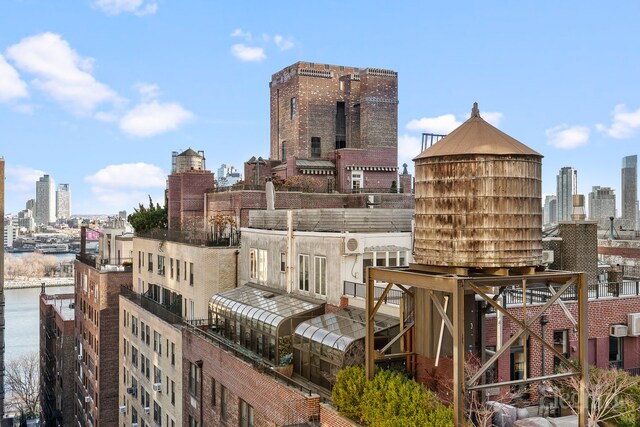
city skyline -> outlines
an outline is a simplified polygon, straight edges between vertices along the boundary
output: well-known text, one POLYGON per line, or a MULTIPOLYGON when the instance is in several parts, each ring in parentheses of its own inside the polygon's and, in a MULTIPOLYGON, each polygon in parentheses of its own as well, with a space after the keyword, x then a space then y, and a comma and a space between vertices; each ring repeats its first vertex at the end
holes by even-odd
POLYGON ((634 42, 640 34, 635 21, 640 5, 628 1, 605 10, 567 4, 508 5, 492 2, 475 5, 424 4, 417 2, 373 6, 358 1, 343 5, 339 15, 325 4, 306 4, 301 15, 299 7, 274 9, 258 4, 248 12, 244 4, 213 5, 204 3, 187 6, 174 2, 142 1, 92 1, 55 5, 41 0, 4 2, 0 25, 0 124, 3 128, 7 199, 5 212, 16 214, 34 194, 37 177, 47 174, 73 187, 73 214, 130 212, 148 197, 161 201, 172 152, 194 147, 207 151, 209 169, 214 172, 222 163, 241 169, 252 155, 269 157, 269 82, 273 73, 299 60, 398 70, 398 167, 407 162, 413 170, 412 158, 419 154, 420 132, 447 133, 467 118, 473 101, 478 101, 482 117, 543 155, 543 194, 555 194, 555 175, 562 166, 570 165, 581 173, 577 193, 587 195, 593 186, 611 187, 620 197, 619 159, 636 153, 637 132, 640 128, 640 99, 628 88, 634 86, 639 63, 634 42), (342 28, 345 16, 358 16, 349 21, 349 38, 333 28, 342 28), (438 16, 425 32, 424 23, 413 16, 438 16), (316 26, 322 21, 330 31, 316 26), (419 52, 407 46, 424 47, 419 52))

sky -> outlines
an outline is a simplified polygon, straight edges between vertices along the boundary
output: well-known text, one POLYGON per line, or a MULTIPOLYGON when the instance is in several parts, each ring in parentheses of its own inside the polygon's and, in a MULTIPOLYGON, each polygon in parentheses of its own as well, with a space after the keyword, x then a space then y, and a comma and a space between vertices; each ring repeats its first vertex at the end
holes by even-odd
POLYGON ((550 1, 397 1, 393 2, 351 1, 294 2, 179 0, 0 0, 0 155, 6 160, 5 213, 18 213, 35 194, 35 181, 46 172, 58 183, 70 183, 72 214, 110 214, 132 210, 149 197, 161 202, 173 151, 204 150, 208 169, 215 172, 222 163, 239 168, 252 156, 269 157, 269 82, 273 73, 298 61, 397 70, 399 77, 398 133, 399 167, 419 154, 421 132, 448 133, 469 117, 473 102, 478 102, 482 117, 543 155, 543 194, 556 194, 556 175, 563 165, 578 169, 578 192, 587 195, 593 185, 614 187, 619 206, 622 157, 639 153, 640 125, 640 2, 550 1))

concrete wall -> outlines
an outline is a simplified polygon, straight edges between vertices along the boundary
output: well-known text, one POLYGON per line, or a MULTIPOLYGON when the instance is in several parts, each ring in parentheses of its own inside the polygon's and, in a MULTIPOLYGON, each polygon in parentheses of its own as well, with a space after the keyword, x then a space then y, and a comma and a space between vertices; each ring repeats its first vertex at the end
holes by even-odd
POLYGON ((236 279, 237 247, 207 247, 167 241, 136 237, 133 244, 133 275, 134 291, 141 293, 147 292, 150 283, 158 285, 165 289, 169 289, 182 295, 183 316, 188 319, 200 319, 208 317, 208 302, 211 296, 219 292, 236 286, 236 279), (165 268, 164 276, 158 272, 158 255, 164 256, 165 268), (148 255, 152 254, 153 264, 153 271, 148 270, 148 255), (191 263, 193 266, 194 284, 190 284, 191 263), (176 263, 180 262, 180 276, 178 279, 176 263), (172 259, 174 264, 172 274, 171 265, 172 259))

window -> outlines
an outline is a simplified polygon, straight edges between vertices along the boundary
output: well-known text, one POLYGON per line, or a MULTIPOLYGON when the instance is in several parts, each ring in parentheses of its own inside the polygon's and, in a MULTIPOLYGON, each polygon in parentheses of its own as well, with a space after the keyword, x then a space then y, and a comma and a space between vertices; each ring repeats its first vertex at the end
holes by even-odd
POLYGON ((132 316, 131 321, 132 319, 131 326, 131 330, 133 335, 137 337, 138 335, 138 318, 134 316, 132 316))
POLYGON ((319 137, 311 137, 311 157, 313 158, 317 158, 321 157, 321 138, 319 137))
POLYGON ((286 253, 280 253, 280 271, 282 272, 286 272, 286 253))
POLYGON ((161 343, 162 345, 162 339, 161 334, 156 331, 154 331, 154 341, 153 345, 154 351, 155 351, 161 355, 162 355, 162 348, 161 343))
POLYGON ((321 295, 326 295, 326 257, 316 256, 314 259, 314 270, 315 278, 314 282, 315 286, 315 293, 321 295))
POLYGON ((189 384, 189 394, 194 398, 198 400, 200 391, 201 371, 201 367, 194 363, 190 363, 189 384))
POLYGON ((250 248, 250 267, 251 279, 253 279, 260 283, 264 283, 267 281, 268 253, 265 249, 260 249, 250 248))
POLYGON ((190 263, 189 266, 190 273, 189 274, 190 279, 189 280, 190 285, 193 286, 194 284, 194 264, 192 263, 190 263))
MULTIPOLYGON (((567 358, 569 357, 569 351, 568 330, 555 330, 553 333, 553 340, 554 340, 553 344, 555 349, 562 354, 567 358)), ((554 368, 560 366, 560 359, 554 356, 554 368)))
POLYGON ((186 282, 187 278, 187 263, 188 262, 184 261, 184 279, 186 282))
POLYGON ((153 255, 154 254, 150 253, 148 255, 148 271, 151 272, 153 271, 153 255))
POLYGON ((174 366, 175 366, 175 345, 172 341, 171 343, 171 365, 174 366))
POLYGON ((210 378, 211 390, 211 405, 213 409, 216 405, 216 382, 214 378, 210 378))
POLYGON ((143 263, 143 256, 142 252, 138 251, 138 268, 140 272, 141 267, 143 263))
POLYGON ((244 400, 240 399, 240 427, 254 427, 254 418, 253 407, 245 402, 244 400))
POLYGON ((154 365, 154 383, 162 383, 162 373, 161 369, 154 365))
POLYGON ((361 188, 363 188, 363 172, 359 171, 352 171, 351 179, 352 183, 351 187, 352 189, 352 193, 360 193, 361 188))
POLYGON ((188 427, 199 427, 198 421, 191 415, 189 415, 188 418, 188 427))
POLYGON ((146 339, 146 334, 145 323, 143 322, 141 322, 141 341, 144 343, 146 339))
POLYGON ((294 119, 296 117, 297 111, 297 106, 296 97, 292 97, 290 101, 290 119, 294 119))
POLYGON ((175 405, 175 383, 172 379, 171 381, 171 404, 174 405, 175 405))
POLYGON ((286 143, 284 140, 281 145, 281 159, 283 162, 286 161, 286 143))
POLYGON ((174 259, 172 258, 170 258, 170 278, 172 278, 173 280, 174 274, 174 259))
POLYGON ((165 257, 160 255, 159 254, 157 258, 158 260, 158 274, 164 276, 165 274, 165 265, 164 260, 165 262, 165 257))
POLYGON ((131 349, 131 362, 133 366, 137 368, 138 366, 138 349, 134 346, 132 344, 131 349))
POLYGON ((623 368, 623 338, 610 336, 609 339, 609 364, 610 368, 621 369, 623 368))
POLYGON ((228 418, 228 414, 227 412, 228 410, 227 405, 228 395, 227 388, 222 385, 221 384, 220 391, 220 417, 221 421, 226 422, 228 418))
POLYGON ((161 407, 155 400, 154 402, 153 419, 157 426, 161 427, 162 423, 162 414, 161 407))
POLYGON ((309 291, 309 255, 300 254, 298 263, 299 271, 299 290, 305 291, 309 291))
POLYGON ((146 345, 149 346, 150 344, 150 327, 151 326, 147 325, 145 327, 146 332, 145 341, 146 345))
POLYGON ((180 264, 181 264, 180 260, 176 260, 176 280, 179 281, 180 281, 180 264))

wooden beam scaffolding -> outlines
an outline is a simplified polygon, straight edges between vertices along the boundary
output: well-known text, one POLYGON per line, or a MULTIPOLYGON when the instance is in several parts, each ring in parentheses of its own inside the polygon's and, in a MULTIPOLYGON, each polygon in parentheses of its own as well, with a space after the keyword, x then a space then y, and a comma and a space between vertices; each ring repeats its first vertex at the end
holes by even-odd
POLYGON ((462 269, 453 273, 446 269, 440 274, 429 266, 417 270, 413 264, 409 269, 373 267, 368 268, 366 287, 366 312, 365 363, 367 378, 372 380, 376 361, 415 353, 413 349, 413 334, 425 332, 418 329, 426 327, 418 322, 403 325, 399 334, 391 339, 390 343, 377 353, 374 348, 374 318, 387 294, 393 286, 410 295, 415 296, 414 288, 425 289, 429 299, 442 319, 442 325, 451 333, 453 341, 453 387, 454 421, 456 425, 464 425, 465 392, 495 387, 525 384, 569 376, 579 376, 580 380, 578 419, 580 426, 585 426, 587 418, 587 387, 588 381, 587 348, 588 337, 587 324, 587 308, 588 294, 583 272, 550 271, 516 276, 503 275, 491 276, 485 274, 477 276, 460 276, 455 273, 463 273, 462 269), (472 377, 465 381, 464 363, 465 359, 465 294, 473 294, 478 296, 519 328, 481 367, 472 377), (484 373, 522 336, 529 336, 559 359, 570 371, 562 373, 518 380, 483 384, 477 384, 484 373), (578 334, 579 357, 577 371, 568 359, 532 329, 533 324, 554 304, 559 304, 564 312, 576 327, 578 334), (507 289, 514 290, 519 288, 522 292, 523 319, 516 318, 508 309, 497 302, 498 296, 507 289), (577 321, 573 317, 560 297, 572 286, 577 288, 578 304, 577 321), (527 291, 531 292, 541 288, 550 293, 548 299, 533 312, 527 305, 527 291), (392 355, 382 354, 403 336, 408 344, 404 352, 392 355), (447 303, 444 307, 435 292, 445 293, 445 300, 452 302, 452 317, 447 316, 447 303), (388 283, 376 302, 374 291, 376 281, 388 283))

